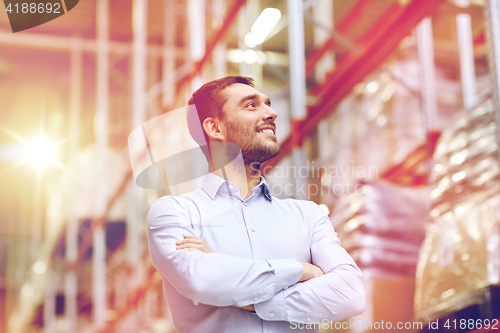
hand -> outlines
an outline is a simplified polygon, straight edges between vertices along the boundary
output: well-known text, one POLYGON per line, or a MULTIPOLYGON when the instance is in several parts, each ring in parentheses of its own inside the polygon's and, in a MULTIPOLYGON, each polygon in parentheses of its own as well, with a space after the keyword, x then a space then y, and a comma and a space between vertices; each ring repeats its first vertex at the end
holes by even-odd
MULTIPOLYGON (((255 311, 254 305, 252 304, 245 306, 241 306, 237 307, 239 308, 249 311, 255 311)), ((238 306, 234 306, 236 307, 238 306)))
POLYGON ((299 263, 301 263, 303 267, 303 274, 299 281, 297 282, 303 282, 313 278, 323 276, 324 272, 318 266, 310 264, 310 263, 299 261, 299 263))
POLYGON ((177 247, 175 248, 178 250, 182 249, 186 249, 189 251, 201 250, 203 252, 208 253, 212 253, 213 251, 207 243, 203 240, 194 236, 190 235, 184 235, 184 239, 176 242, 177 247))
MULTIPOLYGON (((301 263, 303 267, 303 271, 304 271, 302 276, 298 282, 303 282, 313 278, 322 276, 325 274, 324 273, 321 268, 315 265, 310 264, 310 263, 299 261, 299 263, 301 263)), ((243 306, 238 307, 249 311, 255 311, 254 306, 253 304, 249 304, 251 305, 243 306)))

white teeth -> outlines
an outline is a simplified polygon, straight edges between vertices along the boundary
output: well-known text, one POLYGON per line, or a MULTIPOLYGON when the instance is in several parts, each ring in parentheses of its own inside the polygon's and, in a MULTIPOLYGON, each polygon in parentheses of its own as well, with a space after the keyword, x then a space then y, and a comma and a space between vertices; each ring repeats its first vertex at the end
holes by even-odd
POLYGON ((274 134, 274 131, 270 129, 265 129, 258 132, 261 133, 265 133, 274 134))

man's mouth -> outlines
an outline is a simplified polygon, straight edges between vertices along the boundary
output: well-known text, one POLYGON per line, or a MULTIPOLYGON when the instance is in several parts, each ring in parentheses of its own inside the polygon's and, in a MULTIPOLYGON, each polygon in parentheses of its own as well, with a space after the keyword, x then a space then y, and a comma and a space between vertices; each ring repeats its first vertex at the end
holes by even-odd
POLYGON ((275 135, 276 128, 275 125, 271 124, 266 124, 257 129, 257 132, 260 133, 275 135))
POLYGON ((274 135, 275 133, 273 129, 261 129, 263 130, 259 130, 258 133, 263 133, 272 134, 274 135))

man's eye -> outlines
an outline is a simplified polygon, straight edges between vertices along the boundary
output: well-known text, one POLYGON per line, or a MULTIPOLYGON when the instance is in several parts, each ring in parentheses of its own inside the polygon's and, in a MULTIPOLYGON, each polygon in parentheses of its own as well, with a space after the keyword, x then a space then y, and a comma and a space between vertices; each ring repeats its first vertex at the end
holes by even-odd
POLYGON ((255 103, 249 103, 249 105, 248 103, 246 107, 249 108, 254 108, 255 107, 255 103))

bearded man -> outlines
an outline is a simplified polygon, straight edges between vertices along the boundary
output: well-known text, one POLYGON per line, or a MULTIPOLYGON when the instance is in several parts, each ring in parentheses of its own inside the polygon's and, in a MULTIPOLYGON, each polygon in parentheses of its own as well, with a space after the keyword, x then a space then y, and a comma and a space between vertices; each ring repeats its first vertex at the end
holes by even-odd
MULTIPOLYGON (((163 278, 164 291, 172 312, 174 323, 179 332, 253 333, 316 332, 333 321, 346 319, 364 312, 365 296, 361 272, 347 252, 342 248, 328 217, 315 202, 289 199, 281 200, 273 196, 265 180, 260 174, 260 164, 278 154, 280 149, 276 135, 276 113, 271 107, 270 99, 255 89, 251 77, 229 76, 205 84, 192 95, 189 105, 195 104, 208 148, 219 143, 236 144, 240 147, 243 165, 232 165, 212 171, 205 178, 201 189, 178 196, 164 196, 154 203, 148 215, 148 240, 153 263, 163 278)), ((214 156, 209 148, 206 152, 209 161, 214 156)))

